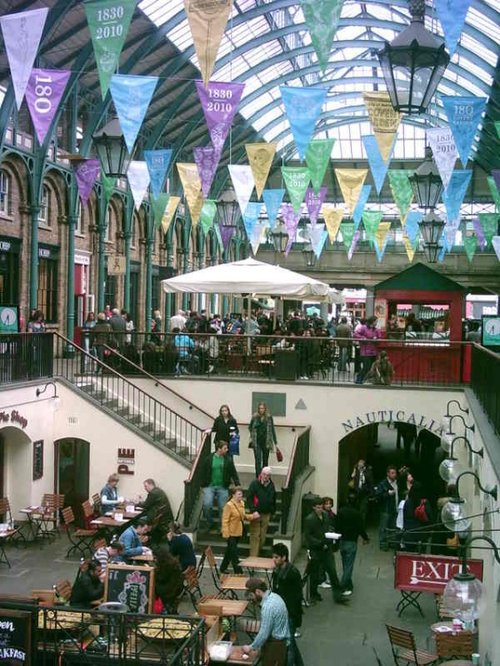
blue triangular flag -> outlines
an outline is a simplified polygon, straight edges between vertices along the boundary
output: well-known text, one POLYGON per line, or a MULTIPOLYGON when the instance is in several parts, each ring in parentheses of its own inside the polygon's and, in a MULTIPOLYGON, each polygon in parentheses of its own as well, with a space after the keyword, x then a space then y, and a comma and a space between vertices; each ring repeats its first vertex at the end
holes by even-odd
POLYGON ((434 2, 437 14, 442 27, 446 46, 449 53, 450 57, 454 54, 463 29, 467 13, 473 0, 436 0, 434 2))
POLYGON ((361 192, 353 212, 353 219, 355 226, 355 231, 359 226, 361 221, 364 208, 369 198, 371 192, 372 186, 370 185, 363 185, 361 192))
POLYGON ((289 123, 299 155, 300 160, 303 161, 308 147, 313 136, 316 123, 321 113, 327 94, 327 89, 319 87, 294 87, 280 86, 280 91, 289 123))
POLYGON ((445 206, 448 220, 454 220, 460 217, 460 209, 472 176, 472 170, 453 171, 447 190, 442 192, 442 200, 445 206))
POLYGON ((414 245, 419 235, 420 230, 419 227, 419 223, 423 217, 423 213, 420 211, 409 211, 406 217, 405 222, 404 229, 406 232, 406 234, 412 245, 414 245))
MULTIPOLYGON (((372 134, 367 136, 363 136, 362 139, 377 193, 380 194, 388 170, 392 155, 392 150, 388 160, 384 161, 380 151, 376 137, 372 134)), ((394 149, 395 142, 393 142, 393 147, 394 149)))
POLYGON ((162 149, 158 150, 144 150, 144 158, 147 164, 150 177, 150 186, 153 199, 157 199, 162 191, 171 160, 173 152, 171 149, 162 149))
POLYGON ((262 206, 262 202, 249 202, 247 205, 243 214, 243 218, 244 224, 248 239, 251 239, 253 230, 258 221, 262 206))
POLYGON ((274 228, 285 193, 285 189, 264 189, 262 195, 267 213, 270 227, 272 229, 274 228))
POLYGON ((480 120, 486 104, 487 98, 467 96, 454 97, 450 96, 442 96, 441 98, 455 142, 462 164, 465 168, 470 155, 472 146, 480 120))
POLYGON ((134 145, 159 79, 155 77, 128 75, 113 75, 110 85, 110 91, 129 153, 132 154, 134 145))

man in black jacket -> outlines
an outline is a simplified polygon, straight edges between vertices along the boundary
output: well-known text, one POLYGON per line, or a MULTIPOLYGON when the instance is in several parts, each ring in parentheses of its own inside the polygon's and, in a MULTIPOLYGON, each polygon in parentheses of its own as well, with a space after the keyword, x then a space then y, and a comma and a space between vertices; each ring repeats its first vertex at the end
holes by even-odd
POLYGON ((202 473, 203 501, 203 513, 209 530, 214 529, 213 508, 214 499, 217 499, 219 511, 219 522, 220 522, 224 506, 228 499, 228 489, 231 484, 239 485, 239 478, 232 459, 228 454, 228 443, 223 441, 215 442, 216 450, 203 462, 202 473))
POLYGON ((303 666, 303 660, 295 640, 301 634, 297 631, 302 623, 302 578, 297 568, 289 562, 289 552, 287 546, 281 543, 273 544, 273 559, 275 564, 275 568, 272 575, 272 590, 280 596, 285 603, 288 612, 290 633, 290 642, 288 650, 288 659, 287 666, 303 666))
POLYGON ((259 556, 260 549, 264 546, 271 516, 275 513, 276 495, 275 485, 271 479, 271 468, 267 466, 262 468, 259 477, 251 482, 247 492, 247 496, 246 507, 249 512, 254 511, 259 513, 259 518, 250 522, 249 534, 250 536, 250 557, 255 557, 259 556))
POLYGON ((144 481, 144 488, 148 494, 144 501, 137 506, 142 508, 151 525, 151 541, 153 545, 165 541, 169 523, 173 520, 173 515, 170 503, 165 493, 156 483, 153 479, 149 478, 144 481))
POLYGON ((380 506, 379 539, 380 549, 386 551, 389 549, 389 543, 396 526, 397 511, 399 503, 399 496, 397 478, 398 474, 396 466, 388 465, 385 478, 375 487, 375 495, 379 502, 380 506))
POLYGON ((364 544, 368 543, 369 539, 365 530, 363 518, 361 513, 356 507, 356 499, 357 497, 355 493, 349 493, 347 504, 338 511, 336 519, 336 531, 342 535, 340 542, 340 550, 343 568, 343 573, 341 583, 345 596, 352 594, 353 587, 352 578, 354 563, 357 551, 357 547, 358 537, 361 536, 364 544))
POLYGON ((304 533, 307 547, 310 554, 310 568, 311 600, 318 601, 322 600, 317 588, 322 578, 322 570, 328 574, 332 588, 334 602, 339 603, 345 603, 346 599, 342 594, 342 590, 339 583, 333 553, 333 540, 326 538, 325 533, 332 531, 327 515, 323 510, 322 498, 318 496, 313 501, 313 510, 306 518, 304 522, 304 533))
POLYGON ((102 598, 104 594, 104 584, 101 580, 101 572, 102 574, 101 563, 97 560, 92 560, 88 565, 84 571, 80 570, 79 574, 72 588, 70 602, 70 606, 81 608, 91 608, 93 602, 102 598))

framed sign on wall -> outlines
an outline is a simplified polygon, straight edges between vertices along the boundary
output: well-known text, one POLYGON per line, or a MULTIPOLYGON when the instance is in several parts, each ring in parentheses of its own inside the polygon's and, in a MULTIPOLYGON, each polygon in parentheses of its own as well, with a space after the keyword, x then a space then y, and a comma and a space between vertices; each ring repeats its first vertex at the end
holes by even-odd
POLYGON ((38 440, 33 442, 33 481, 40 480, 43 476, 43 464, 44 442, 43 440, 38 440))

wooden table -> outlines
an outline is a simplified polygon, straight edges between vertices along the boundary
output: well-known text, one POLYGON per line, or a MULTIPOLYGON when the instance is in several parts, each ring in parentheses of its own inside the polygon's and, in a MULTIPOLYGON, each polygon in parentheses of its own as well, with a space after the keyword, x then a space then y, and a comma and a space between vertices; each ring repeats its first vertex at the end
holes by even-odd
POLYGON ((248 605, 248 601, 228 599, 211 599, 197 605, 198 611, 201 614, 206 607, 211 608, 217 608, 220 612, 220 616, 225 617, 235 617, 243 615, 248 605))
POLYGON ((274 561, 272 558, 258 557, 249 557, 239 562, 240 566, 249 570, 253 577, 255 570, 261 570, 265 571, 268 582, 270 582, 271 577, 271 573, 275 567, 274 561))
POLYGON ((0 564, 4 563, 11 569, 11 565, 5 552, 4 545, 6 540, 16 534, 19 531, 16 529, 9 529, 0 533, 0 564))
POLYGON ((473 662, 469 660, 465 659, 467 660, 457 659, 459 660, 446 660, 444 663, 448 666, 473 666, 473 662))
POLYGON ((457 633, 457 631, 453 629, 453 621, 439 621, 433 624, 432 624, 430 628, 433 633, 444 633, 449 634, 458 633, 461 631, 467 631, 476 634, 478 629, 474 626, 474 628, 465 630, 466 629, 460 629, 457 633), (438 631, 440 627, 446 627, 449 631, 442 632, 438 631))
POLYGON ((111 511, 104 513, 105 517, 113 517, 114 513, 119 512, 117 513, 122 513, 123 517, 126 519, 130 520, 135 518, 141 515, 143 512, 142 510, 131 512, 122 511, 124 512, 118 511, 114 510, 116 511, 111 511))
POLYGON ((246 583, 249 577, 242 575, 229 574, 221 577, 220 589, 225 590, 246 591, 246 583))
POLYGON ((29 530, 31 533, 31 537, 30 541, 35 542, 38 538, 53 537, 54 535, 53 530, 49 529, 48 523, 55 521, 55 515, 53 510, 47 510, 46 508, 37 506, 32 506, 20 510, 20 513, 27 515, 29 530))
POLYGON ((102 516, 102 517, 92 520, 90 524, 100 529, 105 529, 110 528, 121 527, 128 524, 131 520, 125 518, 120 521, 118 521, 111 517, 106 516, 102 516))
POLYGON ((241 646, 233 646, 229 657, 226 663, 231 664, 255 664, 258 659, 259 653, 253 650, 243 659, 243 651, 241 646))
POLYGON ((133 556, 129 556, 129 560, 137 561, 142 562, 149 563, 153 563, 154 561, 154 555, 151 553, 146 553, 148 554, 144 554, 133 556))

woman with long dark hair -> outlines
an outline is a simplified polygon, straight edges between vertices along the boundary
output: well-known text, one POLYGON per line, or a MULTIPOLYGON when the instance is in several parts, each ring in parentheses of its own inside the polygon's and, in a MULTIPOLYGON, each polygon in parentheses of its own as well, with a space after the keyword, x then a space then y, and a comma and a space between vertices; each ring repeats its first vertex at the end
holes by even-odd
POLYGON ((251 443, 250 446, 254 450, 256 478, 261 472, 262 468, 268 466, 269 456, 270 452, 274 450, 277 443, 276 433, 273 418, 268 411, 267 406, 264 402, 260 402, 257 408, 257 412, 253 415, 249 426, 251 443))
POLYGON ((177 614, 178 601, 183 589, 183 577, 180 565, 177 559, 170 554, 168 546, 164 545, 158 548, 155 554, 156 563, 155 574, 155 591, 156 597, 161 599, 164 614, 177 614))
POLYGON ((231 413, 229 406, 226 404, 222 404, 219 410, 219 414, 215 419, 211 431, 214 435, 214 443, 221 441, 227 442, 229 444, 232 437, 239 434, 238 426, 236 420, 231 413))

